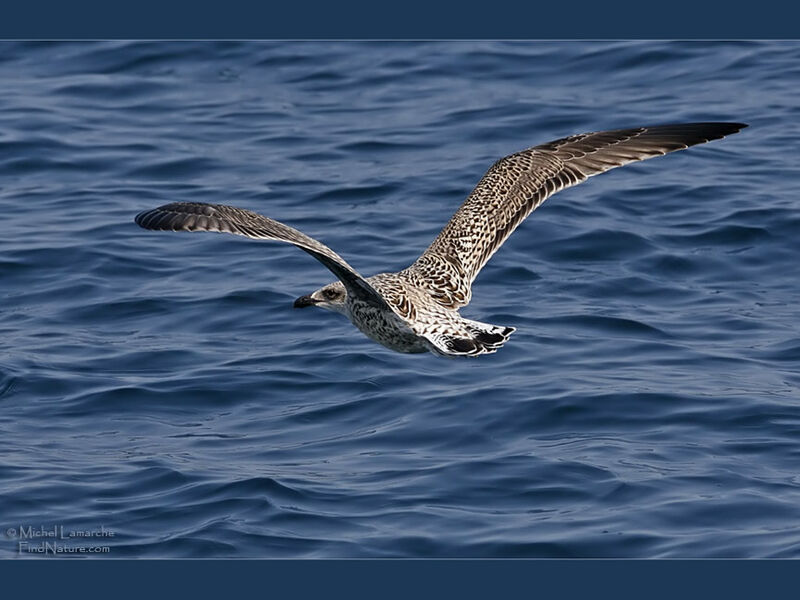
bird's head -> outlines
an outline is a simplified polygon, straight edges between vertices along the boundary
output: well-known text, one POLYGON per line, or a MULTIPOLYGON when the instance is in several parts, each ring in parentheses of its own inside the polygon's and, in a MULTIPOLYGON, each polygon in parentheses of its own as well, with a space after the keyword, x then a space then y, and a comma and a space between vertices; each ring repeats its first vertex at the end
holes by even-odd
POLYGON ((347 315, 346 303, 347 293, 345 287, 340 281, 336 281, 321 288, 308 295, 302 296, 294 302, 294 308, 304 308, 310 306, 316 306, 347 315))

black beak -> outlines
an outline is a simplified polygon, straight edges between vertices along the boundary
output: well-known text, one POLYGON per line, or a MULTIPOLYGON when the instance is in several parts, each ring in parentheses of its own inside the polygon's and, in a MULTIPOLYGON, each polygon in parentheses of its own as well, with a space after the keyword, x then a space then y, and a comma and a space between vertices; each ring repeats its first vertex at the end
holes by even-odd
POLYGON ((305 296, 302 296, 296 299, 293 305, 294 308, 302 308, 314 305, 319 302, 308 295, 305 296))

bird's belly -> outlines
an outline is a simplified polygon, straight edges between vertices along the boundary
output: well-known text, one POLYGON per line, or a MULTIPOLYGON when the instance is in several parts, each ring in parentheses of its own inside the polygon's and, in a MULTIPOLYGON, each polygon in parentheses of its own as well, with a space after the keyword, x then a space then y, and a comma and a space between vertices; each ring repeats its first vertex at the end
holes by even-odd
POLYGON ((373 310, 355 310, 351 312, 351 320, 356 327, 369 338, 394 351, 405 353, 414 353, 427 352, 428 348, 423 339, 413 332, 410 327, 406 324, 396 315, 372 309, 373 310))

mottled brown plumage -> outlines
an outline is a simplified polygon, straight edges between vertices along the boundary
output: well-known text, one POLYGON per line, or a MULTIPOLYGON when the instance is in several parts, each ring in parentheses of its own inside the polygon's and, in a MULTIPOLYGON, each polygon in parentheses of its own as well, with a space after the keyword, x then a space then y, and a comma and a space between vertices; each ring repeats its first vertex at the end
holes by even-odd
POLYGON ((507 341, 514 328, 491 325, 463 318, 456 311, 470 302, 472 283, 485 264, 523 220, 550 195, 613 168, 724 137, 747 126, 739 123, 690 123, 581 134, 539 145, 496 161, 425 252, 411 266, 397 273, 383 273, 365 279, 327 246, 286 225, 250 211, 229 206, 198 203, 174 203, 138 214, 135 222, 142 227, 157 230, 214 231, 292 243, 320 260, 339 280, 295 301, 295 307, 315 305, 345 314, 366 336, 400 353, 431 351, 444 356, 474 356, 495 351, 507 341))
POLYGON ((720 138, 738 131, 747 125, 735 123, 694 123, 619 130, 576 135, 533 147, 501 159, 492 166, 434 241, 413 265, 406 270, 418 285, 424 286, 438 302, 452 309, 469 304, 472 282, 489 259, 523 220, 552 194, 613 168, 720 138))

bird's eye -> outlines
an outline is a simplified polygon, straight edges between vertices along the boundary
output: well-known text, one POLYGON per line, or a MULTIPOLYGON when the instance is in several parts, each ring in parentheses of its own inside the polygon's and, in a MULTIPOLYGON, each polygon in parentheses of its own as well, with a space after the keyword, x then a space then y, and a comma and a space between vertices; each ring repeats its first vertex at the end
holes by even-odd
POLYGON ((328 289, 323 291, 323 294, 326 299, 331 300, 336 299, 337 295, 336 291, 332 289, 328 289))

